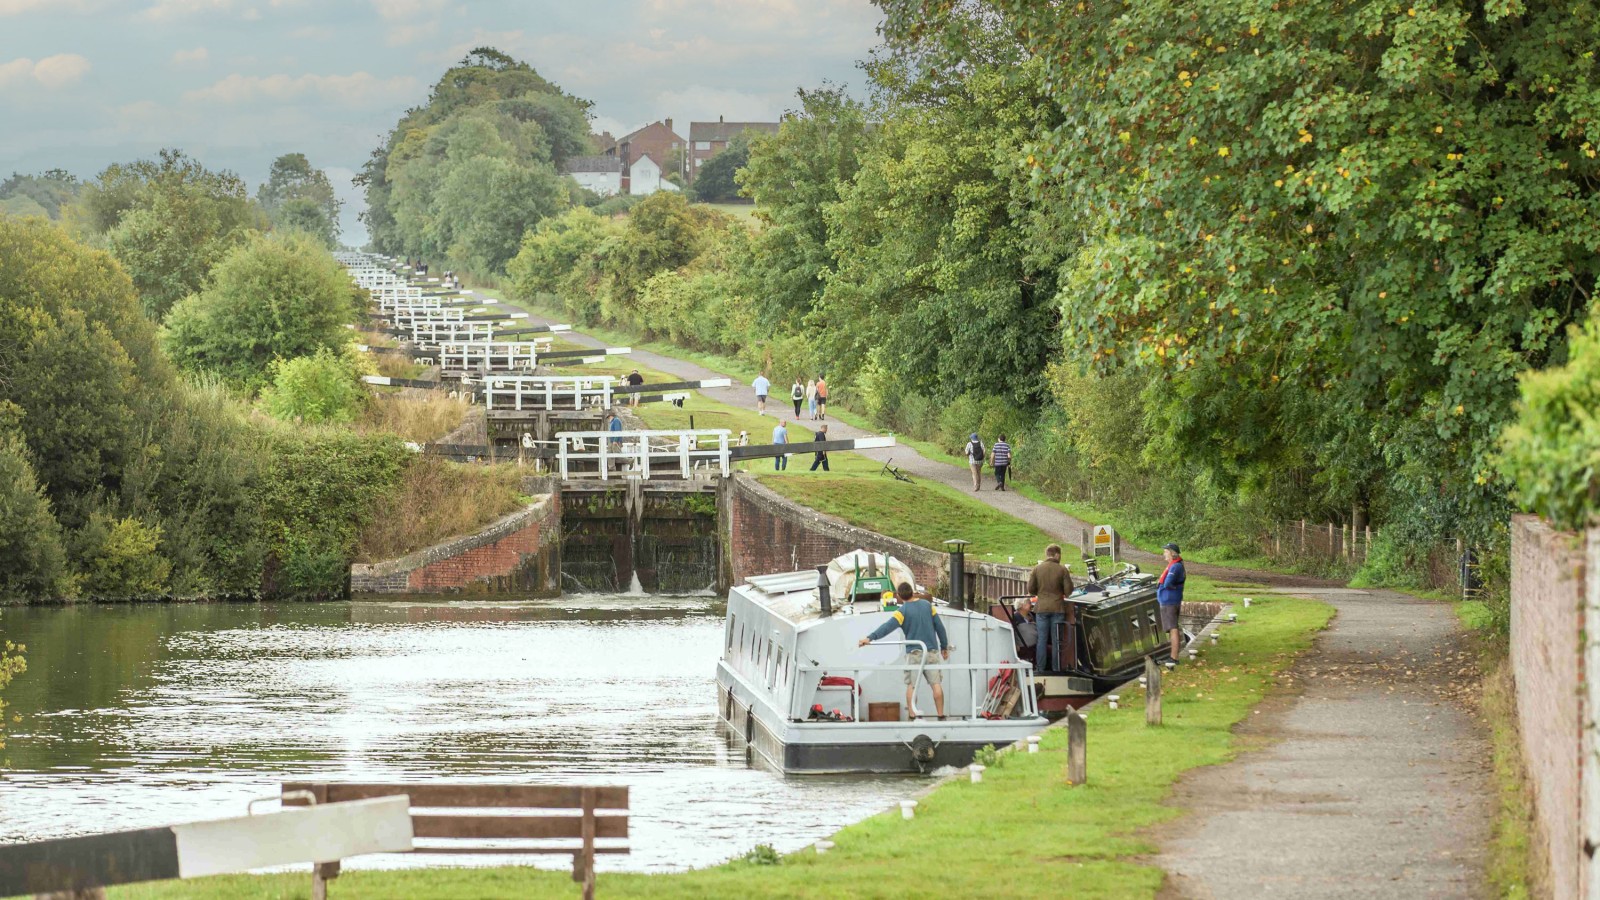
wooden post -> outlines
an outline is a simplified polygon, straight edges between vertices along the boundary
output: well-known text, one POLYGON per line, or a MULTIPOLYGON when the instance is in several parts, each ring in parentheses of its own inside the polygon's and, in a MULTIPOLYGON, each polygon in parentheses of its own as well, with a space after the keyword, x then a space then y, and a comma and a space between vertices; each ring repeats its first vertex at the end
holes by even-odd
POLYGON ((1363 546, 1362 559, 1364 563, 1370 557, 1370 548, 1372 541, 1372 532, 1370 524, 1365 526, 1365 536, 1363 546))
POLYGON ((1162 724, 1161 695, 1161 678, 1162 668, 1151 657, 1146 657, 1145 662, 1146 690, 1146 719, 1147 725, 1158 726, 1162 724))
POLYGON ((1074 709, 1067 715, 1068 753, 1067 781, 1070 786, 1085 784, 1087 779, 1086 766, 1086 720, 1074 709))
POLYGON ((1306 531, 1307 525, 1306 521, 1303 517, 1300 521, 1300 553, 1303 555, 1306 551, 1306 531))
POLYGON ((594 846, 596 829, 595 812, 596 803, 595 788, 585 787, 581 791, 583 820, 582 829, 583 848, 581 853, 583 874, 583 900, 594 900, 595 892, 595 874, 594 867, 595 857, 594 846))

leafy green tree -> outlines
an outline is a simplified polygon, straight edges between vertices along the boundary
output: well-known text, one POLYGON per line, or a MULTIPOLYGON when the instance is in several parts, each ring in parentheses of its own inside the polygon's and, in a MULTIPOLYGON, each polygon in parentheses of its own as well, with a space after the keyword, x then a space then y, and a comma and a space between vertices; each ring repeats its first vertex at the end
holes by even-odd
POLYGON ((0 216, 19 218, 33 217, 48 218, 48 211, 31 197, 23 196, 16 196, 0 199, 0 216))
POLYGON ((89 233, 101 239, 131 277, 147 313, 158 321, 181 298, 200 289, 212 266, 248 233, 266 225, 258 208, 249 200, 244 182, 231 172, 213 172, 176 150, 162 150, 157 159, 110 166, 83 189, 76 218, 89 233))
MULTIPOLYGON (((1351 504, 1379 486, 1401 498, 1443 498, 1425 509, 1437 533, 1492 538, 1506 506, 1488 459, 1516 398, 1516 374, 1560 357, 1565 326, 1593 295, 1600 264, 1600 213, 1590 201, 1600 177, 1600 102, 1592 88, 1600 19, 1589 6, 1520 0, 1486 7, 1190 4, 1177 2, 1052 4, 999 0, 986 5, 1044 66, 1050 97, 1065 119, 1025 148, 1039 209, 1088 239, 1064 277, 1066 340, 1103 371, 1133 365, 1176 379, 1209 362, 1233 372, 1236 393, 1293 397, 1279 408, 1301 418, 1278 420, 1319 468, 1326 461, 1318 436, 1344 435, 1334 448, 1345 471, 1374 473, 1342 489, 1351 504)), ((967 30, 961 6, 932 0, 882 0, 890 37, 906 42, 936 35, 957 47, 967 30)), ((1232 468, 1265 464, 1260 457, 1229 455, 1232 468)), ((1232 409, 1253 413, 1243 397, 1232 409)))
POLYGON ((543 220, 523 237, 518 253, 507 267, 513 296, 520 300, 537 302, 543 294, 556 294, 564 305, 592 292, 592 286, 577 283, 573 278, 585 260, 593 257, 605 243, 621 230, 613 221, 580 207, 543 220))
POLYGON ((785 119, 777 135, 757 135, 751 142, 750 159, 738 178, 744 195, 753 199, 766 226, 761 230, 756 251, 764 263, 754 275, 760 280, 751 293, 763 300, 761 314, 771 325, 804 315, 820 290, 831 266, 825 210, 839 199, 841 190, 855 177, 860 155, 870 142, 864 106, 837 88, 801 91, 802 111, 785 119))
POLYGON ((723 202, 737 200, 739 196, 739 186, 735 177, 738 170, 744 168, 748 162, 750 153, 749 139, 743 132, 733 138, 723 149, 704 162, 696 176, 692 189, 694 199, 703 202, 723 202))
POLYGON ((360 365, 350 352, 339 352, 322 347, 314 355, 274 361, 271 367, 272 383, 262 393, 263 406, 278 420, 317 424, 350 422, 358 415, 366 398, 362 382, 360 365))
POLYGON ((267 179, 257 191, 257 201, 275 227, 283 230, 302 231, 315 237, 329 248, 337 247, 338 242, 340 209, 342 205, 324 171, 313 168, 304 153, 283 154, 273 162, 267 179))
POLYGON ((540 220, 571 205, 568 181, 558 174, 567 158, 589 152, 588 103, 565 94, 527 65, 491 48, 476 48, 440 78, 426 105, 409 110, 369 159, 356 183, 365 189, 368 208, 364 215, 375 250, 442 260, 464 270, 498 273, 515 254, 523 234, 540 220))
POLYGON ((325 249, 304 234, 254 236, 218 263, 206 289, 181 301, 170 314, 161 338, 170 357, 186 371, 214 373, 245 389, 257 390, 268 382, 272 361, 314 354, 321 348, 341 348, 351 340, 345 325, 353 321, 356 313, 345 272, 325 249))

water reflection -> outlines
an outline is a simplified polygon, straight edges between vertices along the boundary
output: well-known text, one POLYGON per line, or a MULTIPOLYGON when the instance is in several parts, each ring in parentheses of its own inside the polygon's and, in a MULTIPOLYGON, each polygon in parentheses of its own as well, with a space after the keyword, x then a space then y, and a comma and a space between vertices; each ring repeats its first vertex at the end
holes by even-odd
MULTIPOLYGON (((631 785, 635 815, 632 857, 602 858, 609 868, 664 869, 712 864, 763 842, 793 849, 877 810, 915 786, 898 779, 784 779, 746 767, 742 753, 732 753, 715 728, 713 670, 720 646, 722 603, 712 598, 586 597, 551 600, 398 601, 322 604, 230 604, 6 609, 0 619, 6 637, 28 645, 28 669, 6 692, 19 722, 7 727, 6 772, 0 780, 0 841, 31 839, 241 814, 248 799, 275 794, 280 781, 305 777, 353 780, 459 779, 631 785)), ((368 864, 415 865, 423 859, 393 856, 368 864)))

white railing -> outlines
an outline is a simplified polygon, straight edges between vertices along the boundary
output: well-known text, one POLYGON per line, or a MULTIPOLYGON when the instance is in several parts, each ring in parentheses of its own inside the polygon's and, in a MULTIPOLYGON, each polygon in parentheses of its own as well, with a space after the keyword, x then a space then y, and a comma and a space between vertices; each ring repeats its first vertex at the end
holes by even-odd
POLYGON ((416 343, 427 346, 435 346, 450 342, 487 342, 493 340, 496 323, 487 321, 481 322, 417 322, 408 327, 416 343))
POLYGON ((615 378, 607 376, 588 377, 513 375, 509 376, 490 376, 483 379, 485 408, 494 411, 611 409, 615 378))
MULTIPOLYGON (((897 664, 845 666, 833 665, 808 665, 796 667, 797 675, 812 673, 850 677, 859 688, 862 673, 887 672, 904 673, 914 670, 920 683, 923 671, 965 673, 968 681, 969 708, 966 715, 957 714, 951 707, 950 691, 946 691, 946 717, 980 720, 990 698, 987 673, 997 674, 1008 670, 1017 672, 1023 718, 1038 716, 1033 689, 1033 664, 1023 660, 997 663, 940 663, 928 665, 897 664)), ((803 721, 811 701, 797 689, 792 691, 789 719, 803 721)), ((859 715, 857 688, 852 687, 853 718, 857 724, 862 721, 859 715)), ((797 679, 796 685, 804 683, 804 679, 797 679)))
POLYGON ((437 306, 420 308, 396 309, 388 314, 395 327, 406 328, 422 323, 441 322, 461 322, 466 320, 466 308, 448 308, 437 306))
POLYGON ((539 354, 548 351, 551 342, 547 339, 528 341, 461 341, 441 342, 437 351, 442 373, 461 374, 531 371, 536 365, 539 354))
POLYGON ((729 473, 730 432, 724 429, 688 431, 612 431, 564 432, 556 434, 558 472, 563 479, 581 477, 608 480, 613 474, 626 478, 678 477, 688 479, 698 474, 717 474, 725 478, 729 473), (584 464, 583 471, 575 471, 575 464, 594 463, 595 472, 584 464))

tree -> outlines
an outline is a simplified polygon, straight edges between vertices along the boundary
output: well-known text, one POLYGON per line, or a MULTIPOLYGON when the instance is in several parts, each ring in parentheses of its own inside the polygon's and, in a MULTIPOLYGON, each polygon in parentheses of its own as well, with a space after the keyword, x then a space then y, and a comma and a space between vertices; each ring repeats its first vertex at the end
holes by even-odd
MULTIPOLYGON (((1062 279, 1066 340, 1102 371, 1134 366, 1176 380, 1209 363, 1231 373, 1234 412, 1254 416, 1257 395, 1283 398, 1275 426, 1293 435, 1315 470, 1337 455, 1352 478, 1335 498, 1354 505, 1379 488, 1415 501, 1433 534, 1488 539, 1499 531, 1506 505, 1488 458, 1516 397, 1516 375, 1562 354, 1564 328, 1593 295, 1600 264, 1600 213, 1590 201, 1599 178, 1592 48, 1600 43, 1600 16, 1551 2, 1354 8, 1333 4, 1226 5, 1176 2, 1057 4, 999 0, 986 4, 1043 64, 1050 97, 1065 119, 1022 151, 1040 211, 1088 239, 1062 279)), ((882 0, 891 39, 910 42, 938 34, 955 47, 963 37, 961 5, 925 0, 882 0)), ((1219 462, 1237 470, 1270 462, 1236 445, 1219 462)), ((1218 445, 1189 444, 1204 455, 1218 445)))
POLYGON ((566 95, 527 65, 491 48, 476 48, 442 76, 425 105, 408 111, 368 160, 356 182, 365 189, 368 209, 364 214, 375 250, 442 260, 459 269, 488 273, 501 271, 517 250, 523 234, 540 220, 571 205, 570 193, 559 169, 568 158, 589 152, 588 102, 566 95))
POLYGON ((75 176, 61 169, 50 169, 38 175, 25 175, 14 173, 11 177, 0 183, 0 208, 13 215, 28 215, 35 214, 25 204, 36 206, 40 214, 53 220, 61 218, 62 209, 76 198, 82 186, 75 176))
POLYGON ((693 186, 694 199, 703 202, 725 202, 739 199, 739 186, 735 177, 738 170, 744 168, 749 159, 750 147, 746 134, 742 132, 736 136, 720 151, 705 162, 698 173, 693 186))
POLYGON ((279 420, 317 424, 350 422, 358 415, 367 397, 362 382, 360 365, 349 352, 340 353, 324 347, 313 355, 273 361, 271 369, 272 384, 263 391, 262 402, 269 413, 279 420))
POLYGON ((146 312, 159 321, 176 301, 200 288, 213 265, 249 232, 265 227, 260 212, 249 199, 243 181, 231 172, 213 172, 177 150, 162 150, 156 159, 110 166, 83 188, 78 218, 89 233, 100 238, 132 278, 146 312))
MULTIPOLYGON (((70 596, 71 590, 59 524, 53 515, 49 500, 32 467, 26 445, 14 428, 0 421, 0 558, 7 562, 0 570, 0 599, 10 600, 70 596)), ((14 405, 0 403, 0 419, 13 418, 20 412, 14 405)), ((0 652, 0 684, 7 675, 4 654, 0 652)))
POLYGON ((267 179, 258 190, 256 199, 275 227, 285 230, 305 232, 315 237, 330 249, 337 246, 339 230, 339 216, 342 205, 324 171, 312 168, 304 153, 283 154, 273 162, 267 179))
POLYGON ((168 353, 179 366, 190 371, 214 373, 245 389, 256 390, 267 384, 272 361, 314 354, 322 348, 339 349, 349 342, 350 333, 345 327, 356 315, 345 272, 324 248, 302 234, 254 236, 218 263, 205 290, 184 299, 173 308, 161 338, 168 353))

